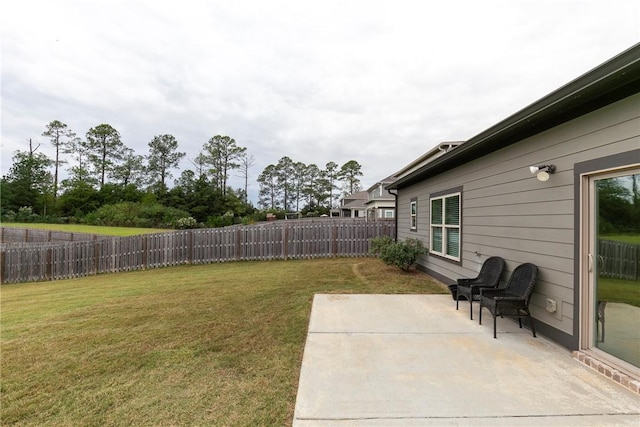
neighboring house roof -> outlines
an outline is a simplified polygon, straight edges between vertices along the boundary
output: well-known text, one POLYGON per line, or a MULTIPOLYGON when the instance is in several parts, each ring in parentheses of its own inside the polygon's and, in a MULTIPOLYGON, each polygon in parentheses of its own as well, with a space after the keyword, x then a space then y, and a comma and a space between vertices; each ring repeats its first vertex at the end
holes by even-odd
POLYGON ((397 179, 396 174, 393 174, 383 179, 378 181, 372 185, 367 189, 367 193, 376 189, 381 183, 384 187, 385 186, 393 182, 397 179))
POLYGON ((342 200, 342 204, 340 207, 341 209, 346 208, 364 208, 364 204, 367 200, 368 194, 366 191, 360 191, 344 197, 342 200))
POLYGON ((367 209, 389 209, 394 208, 395 210, 395 198, 391 198, 389 199, 385 198, 383 199, 377 199, 371 200, 365 203, 367 209))
POLYGON ((568 121, 640 92, 640 42, 627 50, 551 93, 470 139, 453 150, 407 173, 391 184, 386 188, 395 189, 406 187, 493 152, 554 127, 568 121))
POLYGON ((367 190, 367 200, 365 203, 367 209, 380 208, 395 208, 395 196, 388 192, 386 187, 397 179, 395 174, 378 181, 367 190), (382 187, 382 191, 378 194, 380 187, 382 187), (372 193, 376 194, 372 197, 372 193))

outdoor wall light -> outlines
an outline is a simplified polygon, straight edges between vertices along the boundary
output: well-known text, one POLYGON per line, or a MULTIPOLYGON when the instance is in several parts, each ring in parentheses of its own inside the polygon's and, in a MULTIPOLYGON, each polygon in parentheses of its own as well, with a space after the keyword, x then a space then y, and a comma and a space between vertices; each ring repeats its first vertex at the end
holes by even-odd
POLYGON ((536 174, 537 179, 542 182, 544 182, 548 180, 551 173, 554 173, 556 169, 554 165, 542 165, 540 166, 530 166, 529 169, 532 174, 536 174))

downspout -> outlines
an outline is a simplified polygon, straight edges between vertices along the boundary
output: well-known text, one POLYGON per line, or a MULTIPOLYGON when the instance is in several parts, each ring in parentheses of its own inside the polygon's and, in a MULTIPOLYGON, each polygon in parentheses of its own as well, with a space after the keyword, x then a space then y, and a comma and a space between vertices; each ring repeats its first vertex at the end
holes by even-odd
POLYGON ((395 225, 395 234, 394 239, 397 243, 398 235, 398 193, 393 193, 391 189, 386 190, 392 195, 394 196, 395 200, 395 213, 394 217, 395 225))

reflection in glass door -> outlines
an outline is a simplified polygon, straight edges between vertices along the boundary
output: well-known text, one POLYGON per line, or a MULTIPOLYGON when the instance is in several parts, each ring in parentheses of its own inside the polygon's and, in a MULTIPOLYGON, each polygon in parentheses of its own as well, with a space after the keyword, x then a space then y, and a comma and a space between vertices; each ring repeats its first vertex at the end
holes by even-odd
POLYGON ((636 367, 640 367, 640 172, 635 170, 621 174, 593 178, 593 223, 591 248, 592 252, 592 279, 593 305, 592 342, 594 347, 636 367))

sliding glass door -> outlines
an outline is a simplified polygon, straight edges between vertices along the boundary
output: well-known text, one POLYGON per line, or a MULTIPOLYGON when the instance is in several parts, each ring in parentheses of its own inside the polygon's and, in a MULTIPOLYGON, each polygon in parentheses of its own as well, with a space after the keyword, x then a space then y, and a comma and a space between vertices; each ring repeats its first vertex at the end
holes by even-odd
POLYGON ((612 359, 640 368, 640 170, 633 169, 588 177, 588 203, 583 205, 588 211, 586 227, 588 231, 588 264, 587 303, 589 347, 603 353, 612 359))

